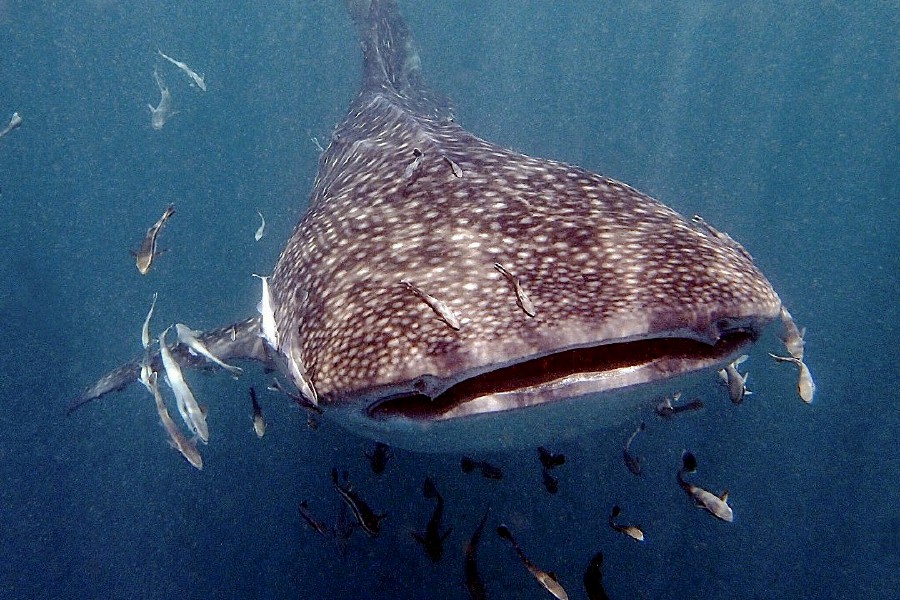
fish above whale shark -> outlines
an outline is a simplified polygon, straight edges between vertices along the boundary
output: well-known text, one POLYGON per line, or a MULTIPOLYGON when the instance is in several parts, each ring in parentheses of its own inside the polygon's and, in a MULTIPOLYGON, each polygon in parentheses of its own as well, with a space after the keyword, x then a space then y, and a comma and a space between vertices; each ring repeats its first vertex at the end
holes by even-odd
MULTIPOLYGON (((321 155, 308 209, 294 229, 264 287, 263 314, 197 336, 220 360, 256 359, 278 367, 330 417, 353 430, 392 445, 434 451, 530 444, 611 422, 618 425, 635 404, 696 375, 706 377, 748 350, 781 312, 781 299, 740 244, 699 219, 689 220, 654 199, 619 181, 564 163, 527 156, 480 139, 458 124, 446 99, 426 84, 412 37, 393 0, 349 0, 348 5, 362 44, 364 70, 362 87, 321 155)), ((81 394, 73 409, 138 379, 138 359, 111 372, 81 394)), ((200 366, 204 361, 177 344, 171 354, 184 366, 200 366)), ((159 353, 149 355, 152 369, 159 370, 159 353)))

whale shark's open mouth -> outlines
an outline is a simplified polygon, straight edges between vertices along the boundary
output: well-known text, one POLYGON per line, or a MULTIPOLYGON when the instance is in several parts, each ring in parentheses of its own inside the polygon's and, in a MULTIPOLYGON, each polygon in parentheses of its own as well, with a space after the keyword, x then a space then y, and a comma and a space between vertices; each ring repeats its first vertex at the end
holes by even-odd
POLYGON ((455 382, 435 395, 429 395, 420 391, 398 394, 379 399, 367 407, 367 417, 376 420, 388 420, 399 417, 419 421, 437 421, 477 414, 506 411, 592 393, 612 391, 670 379, 689 373, 722 365, 756 340, 758 334, 751 330, 736 330, 723 334, 716 344, 712 345, 692 339, 675 337, 633 340, 565 350, 487 371, 455 382))

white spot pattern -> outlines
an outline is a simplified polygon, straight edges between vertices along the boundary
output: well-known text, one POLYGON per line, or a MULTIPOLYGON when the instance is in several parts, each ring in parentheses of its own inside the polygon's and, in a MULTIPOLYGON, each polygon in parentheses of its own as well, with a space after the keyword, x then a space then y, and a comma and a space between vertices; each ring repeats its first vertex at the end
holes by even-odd
POLYGON ((359 112, 339 126, 322 158, 308 213, 298 223, 269 280, 279 332, 296 331, 307 373, 323 401, 351 401, 355 395, 390 384, 411 383, 421 376, 452 377, 458 373, 481 371, 561 349, 627 337, 689 332, 699 339, 715 340, 723 322, 764 323, 776 317, 781 303, 766 279, 744 254, 701 228, 692 226, 671 209, 624 184, 563 163, 533 158, 497 147, 466 132, 452 121, 432 119, 403 110, 382 94, 358 100, 359 112), (400 282, 408 280, 429 293, 460 319, 459 331, 450 328, 400 282), (523 312, 509 283, 494 270, 496 262, 513 273, 538 309, 533 319, 523 312), (422 150, 413 180, 407 175, 412 147, 422 150))

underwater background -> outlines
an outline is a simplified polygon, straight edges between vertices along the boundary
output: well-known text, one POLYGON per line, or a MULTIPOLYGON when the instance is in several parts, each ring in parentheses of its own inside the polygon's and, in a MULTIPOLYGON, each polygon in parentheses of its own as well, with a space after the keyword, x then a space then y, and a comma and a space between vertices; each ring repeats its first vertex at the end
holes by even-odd
POLYGON ((296 406, 265 389, 270 377, 253 364, 237 383, 224 373, 187 374, 196 396, 209 406, 210 444, 201 448, 205 468, 198 472, 168 447, 151 399, 138 385, 65 415, 66 405, 101 374, 140 353, 139 331, 154 292, 159 292, 155 329, 177 321, 205 330, 253 315, 260 287, 250 273, 268 273, 305 206, 322 146, 350 103, 359 83, 361 53, 342 1, 276 0, 247 2, 83 0, 79 2, 0 0, 0 128, 15 110, 25 121, 0 141, 0 598, 464 598, 463 550, 487 505, 492 509, 477 555, 489 598, 549 598, 493 530, 505 521, 533 562, 556 573, 572 599, 586 597, 580 580, 592 555, 602 550, 609 598, 894 598, 900 587, 900 411, 897 398, 900 151, 900 15, 897 2, 685 2, 401 1, 430 83, 455 101, 457 121, 477 135, 528 154, 563 160, 627 182, 688 216, 696 212, 746 246, 800 324, 808 328, 806 358, 819 387, 813 405, 796 397, 796 371, 765 356, 782 350, 771 340, 756 347, 745 365, 753 395, 735 407, 712 375, 702 393, 705 409, 665 421, 653 414, 653 398, 627 422, 608 424, 593 434, 550 444, 569 459, 557 470, 559 493, 545 491, 535 448, 477 454, 504 470, 502 482, 460 472, 458 456, 395 451, 383 475, 374 475, 364 454, 373 446, 324 420, 314 432, 296 406), (330 468, 347 469, 358 492, 386 517, 379 538, 353 534, 346 555, 304 525, 296 508, 301 499, 330 524, 340 502, 330 483, 330 468), (727 524, 694 507, 674 480, 683 449, 695 451, 701 467, 693 480, 716 493, 728 487, 736 521, 727 524), (423 530, 435 504, 421 495, 422 480, 430 475, 445 498, 444 523, 453 527, 441 562, 433 565, 410 533, 423 530), (170 201, 178 210, 159 239, 164 251, 147 277, 139 276, 130 253, 170 201), (160 130, 151 129, 148 105, 159 103, 154 66, 169 84, 177 114, 160 130), (648 536, 642 545, 607 527, 606 517, 615 502, 648 536), (649 426, 631 448, 644 458, 644 476, 635 478, 622 463, 622 444, 643 418, 649 426), (269 431, 258 440, 251 428, 248 386, 258 389, 269 431), (158 47, 206 76, 205 94, 156 53, 158 47), (259 209, 268 222, 265 238, 254 241, 259 209))

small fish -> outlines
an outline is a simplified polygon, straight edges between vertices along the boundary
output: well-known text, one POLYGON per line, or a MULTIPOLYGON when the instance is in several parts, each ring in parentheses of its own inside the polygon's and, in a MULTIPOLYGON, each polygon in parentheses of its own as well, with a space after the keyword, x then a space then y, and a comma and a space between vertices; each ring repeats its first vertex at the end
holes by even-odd
POLYGON ((261 406, 259 405, 255 388, 252 385, 249 389, 252 405, 253 415, 252 413, 253 428, 258 438, 262 438, 265 434, 266 426, 265 422, 263 418, 261 406))
POLYGON ((333 530, 334 540, 340 556, 345 557, 348 551, 349 540, 354 530, 354 525, 347 515, 348 508, 345 502, 341 501, 333 530))
POLYGON ((642 421, 639 426, 631 435, 628 439, 623 449, 623 457, 625 464, 629 471, 635 475, 640 476, 642 472, 642 459, 634 456, 630 453, 630 445, 638 433, 644 431, 646 427, 645 423, 642 421))
POLYGON ((503 475, 501 469, 485 461, 476 461, 469 457, 465 456, 461 458, 460 464, 462 471, 467 474, 472 472, 475 468, 479 468, 481 473, 484 478, 495 480, 501 480, 503 475))
POLYGON ((423 496, 429 499, 436 498, 436 505, 433 513, 426 526, 425 532, 421 535, 417 532, 412 533, 414 539, 423 545, 427 554, 431 561, 436 563, 440 561, 443 555, 443 545, 453 528, 449 527, 442 533, 443 497, 437 490, 431 478, 426 478, 423 485, 423 496))
POLYGON ((294 332, 291 332, 285 344, 288 351, 286 358, 288 369, 299 394, 305 398, 314 405, 318 405, 318 395, 311 379, 306 369, 305 364, 302 358, 300 347, 293 343, 293 338, 294 332))
POLYGON ((160 233, 167 221, 175 212, 174 204, 169 204, 160 218, 154 225, 149 228, 137 252, 131 252, 135 256, 137 269, 142 275, 146 275, 149 271, 152 265, 154 258, 159 254, 157 251, 157 240, 160 233))
POLYGON ((203 78, 195 72, 186 64, 180 61, 178 61, 168 56, 158 49, 158 52, 160 56, 174 65, 185 73, 199 89, 205 92, 207 88, 203 78))
POLYGON ((253 274, 253 277, 260 278, 262 285, 262 292, 261 299, 256 308, 260 314, 262 319, 261 326, 261 335, 269 345, 271 349, 278 351, 278 336, 274 313, 274 310, 269 289, 268 282, 269 277, 253 274))
POLYGON ((352 512, 359 525, 369 536, 373 537, 377 536, 380 530, 380 524, 387 514, 377 514, 353 491, 350 485, 347 481, 347 474, 345 470, 344 475, 344 486, 339 483, 337 469, 332 468, 332 480, 335 488, 348 507, 352 512))
POLYGON ((696 502, 697 506, 705 509, 718 518, 727 522, 732 522, 734 517, 731 507, 727 504, 728 494, 727 489, 719 496, 686 482, 683 477, 684 473, 695 472, 697 464, 694 454, 686 451, 683 456, 681 469, 677 472, 677 477, 679 484, 686 493, 696 502))
POLYGON ((308 501, 304 500, 298 503, 298 509, 299 513, 309 527, 314 531, 323 537, 328 537, 332 533, 330 529, 312 515, 308 507, 308 501))
POLYGON ((510 542, 522 562, 535 579, 551 594, 559 600, 568 600, 568 596, 554 573, 542 570, 535 565, 525 554, 507 527, 501 524, 497 529, 498 536, 510 542))
POLYGON ((153 75, 159 89, 161 96, 158 106, 154 107, 148 103, 148 107, 151 113, 151 125, 154 130, 161 130, 169 119, 178 113, 172 109, 172 98, 169 90, 157 70, 154 69, 153 75))
POLYGON ((155 308, 155 304, 157 300, 157 293, 154 293, 152 302, 142 328, 142 345, 145 350, 149 348, 151 342, 150 329, 150 322, 155 308))
POLYGON ((463 177, 464 173, 460 166, 455 162, 446 156, 442 156, 449 165, 454 176, 458 178, 463 177))
POLYGON ((384 472, 387 462, 392 455, 389 446, 380 442, 376 442, 372 452, 366 452, 365 456, 369 459, 371 470, 376 474, 380 474, 384 472))
POLYGON ((315 414, 319 415, 323 414, 323 410, 317 405, 311 402, 306 397, 291 392, 284 387, 277 378, 273 378, 272 383, 266 388, 272 391, 277 391, 289 397, 301 408, 309 414, 315 414))
POLYGON ((480 470, 483 477, 487 479, 494 480, 501 480, 503 476, 501 469, 485 461, 480 461, 480 470))
POLYGON ((227 370, 236 378, 244 373, 241 368, 227 364, 211 353, 204 343, 200 339, 201 331, 191 329, 187 326, 178 322, 175 326, 178 340, 188 348, 194 355, 201 355, 211 362, 227 370))
POLYGON ((0 130, 0 138, 4 137, 4 136, 21 126, 23 120, 18 112, 14 112, 7 126, 2 130, 0 130))
POLYGON ((428 294, 410 282, 403 279, 400 283, 404 285, 435 312, 448 326, 455 330, 459 330, 461 326, 459 319, 449 306, 445 303, 428 294))
POLYGON ((621 509, 619 505, 614 505, 608 518, 608 523, 611 528, 630 537, 635 540, 640 542, 644 542, 644 533, 639 527, 631 525, 618 525, 615 521, 621 513, 621 509))
POLYGON ((551 494, 557 494, 559 486, 558 479, 551 474, 550 470, 546 467, 542 467, 542 476, 543 484, 548 492, 551 494))
POLYGON ((142 332, 141 339, 144 352, 140 365, 140 369, 139 381, 152 393, 152 390, 149 378, 152 372, 152 363, 149 349, 151 342, 151 337, 149 327, 157 298, 157 293, 154 293, 152 302, 146 318, 142 327, 142 332))
POLYGON ((566 458, 564 454, 556 454, 542 446, 538 448, 539 459, 542 465, 546 469, 552 469, 565 464, 566 458))
POLYGON ((166 374, 166 378, 176 397, 178 407, 184 421, 199 437, 203 442, 207 442, 209 434, 205 414, 200 408, 185 380, 179 364, 172 355, 166 343, 166 335, 171 327, 164 330, 159 339, 161 357, 166 374))
POLYGON ((490 507, 488 507, 473 534, 465 549, 465 562, 464 566, 465 578, 465 584, 472 600, 486 600, 486 590, 477 568, 477 549, 483 529, 490 511, 490 507))
POLYGON ((264 236, 266 224, 265 219, 262 214, 258 209, 257 212, 261 220, 261 223, 259 227, 256 231, 254 235, 255 241, 259 242, 262 238, 264 236))
POLYGON ((421 162, 424 155, 420 149, 414 147, 413 152, 414 160, 405 168, 404 177, 407 181, 407 186, 413 183, 415 179, 414 178, 421 166, 421 162))
POLYGON ((169 437, 169 443, 171 447, 177 450, 191 465, 202 471, 203 463, 202 458, 195 443, 184 437, 169 415, 159 390, 156 371, 149 374, 148 384, 154 396, 156 406, 161 422, 169 437))
POLYGON ((805 332, 805 328, 802 330, 798 328, 792 316, 786 308, 782 305, 780 313, 783 326, 782 339, 790 355, 794 358, 802 361, 804 357, 804 348, 805 344, 804 340, 805 332))
POLYGON ((792 356, 784 357, 769 353, 772 358, 780 362, 789 362, 795 364, 798 368, 799 372, 798 381, 798 393, 801 399, 807 403, 811 403, 814 396, 816 387, 808 368, 803 360, 792 356))
POLYGON ((656 405, 655 410, 658 415, 669 420, 679 413, 695 410, 703 409, 703 403, 698 399, 694 399, 682 405, 674 406, 672 402, 677 402, 680 398, 682 394, 679 392, 672 397, 665 397, 660 403, 656 405))
POLYGON ((749 377, 749 372, 743 375, 738 372, 737 367, 748 358, 747 355, 743 355, 719 371, 720 378, 726 382, 729 392, 729 396, 733 404, 741 404, 745 397, 753 393, 746 388, 746 383, 749 377))
POLYGON ((524 291, 520 283, 519 279, 498 263, 494 263, 495 269, 503 275, 513 287, 516 296, 517 304, 529 317, 534 317, 536 313, 536 309, 534 304, 524 291))
POLYGON ((603 563, 603 556, 602 552, 598 552, 591 560, 583 578, 583 584, 589 600, 610 600, 603 586, 603 571, 602 567, 603 563))

